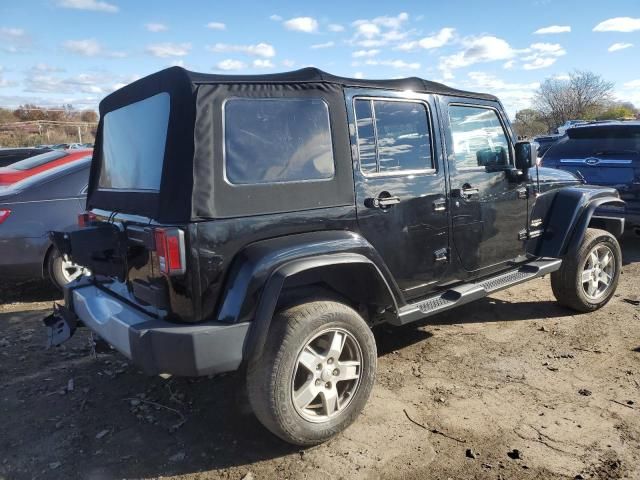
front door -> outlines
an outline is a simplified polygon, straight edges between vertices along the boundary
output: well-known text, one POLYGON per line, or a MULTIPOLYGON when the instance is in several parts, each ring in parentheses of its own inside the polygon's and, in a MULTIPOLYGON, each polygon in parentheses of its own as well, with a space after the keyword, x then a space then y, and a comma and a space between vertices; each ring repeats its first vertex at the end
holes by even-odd
POLYGON ((474 101, 471 105, 468 99, 442 98, 440 103, 446 132, 448 161, 450 180, 450 204, 452 220, 453 242, 463 268, 467 271, 481 274, 487 271, 503 268, 508 262, 522 260, 525 249, 521 233, 527 224, 527 185, 525 180, 515 172, 512 139, 501 112, 493 102, 474 101))
POLYGON ((376 248, 407 298, 414 298, 436 288, 438 283, 443 280, 448 269, 449 242, 445 176, 442 164, 440 136, 434 133, 439 131, 432 96, 399 92, 359 89, 348 89, 346 94, 352 143, 358 222, 361 233, 376 248))

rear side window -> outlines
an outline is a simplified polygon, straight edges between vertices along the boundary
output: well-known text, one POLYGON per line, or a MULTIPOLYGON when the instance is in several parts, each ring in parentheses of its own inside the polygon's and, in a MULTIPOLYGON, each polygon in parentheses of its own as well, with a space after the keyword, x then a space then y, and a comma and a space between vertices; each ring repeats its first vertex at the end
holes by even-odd
POLYGON ((426 106, 419 102, 379 100, 375 99, 356 99, 355 108, 358 138, 358 146, 361 170, 364 174, 393 173, 428 170, 433 169, 433 164, 428 112, 426 106))
POLYGON ((497 167, 509 165, 509 142, 496 111, 492 109, 472 106, 449 106, 449 112, 450 126, 457 169, 458 168, 497 167))
POLYGON ((315 181, 333 178, 335 172, 328 106, 321 98, 233 98, 226 101, 224 107, 225 170, 226 180, 235 185, 315 181))
POLYGON ((636 162, 640 161, 640 126, 633 125, 615 126, 603 126, 580 127, 568 130, 568 135, 549 149, 544 158, 545 161, 560 161, 566 163, 571 163, 575 160, 581 160, 594 157, 609 163, 619 161, 628 163, 632 161, 636 162))
POLYGON ((44 165, 49 162, 57 160, 64 157, 68 155, 66 152, 60 151, 51 151, 25 159, 10 165, 10 168, 17 170, 24 171, 32 169, 44 165))
POLYGON ((104 118, 101 173, 99 180, 99 188, 107 190, 148 191, 158 191, 160 187, 170 109, 170 97, 168 93, 163 92, 107 113, 104 118))

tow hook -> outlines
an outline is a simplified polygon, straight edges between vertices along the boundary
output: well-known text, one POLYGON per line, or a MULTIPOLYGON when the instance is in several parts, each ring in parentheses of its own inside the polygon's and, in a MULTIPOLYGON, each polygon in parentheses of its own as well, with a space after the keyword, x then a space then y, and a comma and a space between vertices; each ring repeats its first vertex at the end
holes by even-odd
POLYGON ((54 312, 42 320, 47 328, 47 348, 60 345, 69 339, 74 333, 78 325, 78 318, 72 311, 61 305, 54 303, 54 312))

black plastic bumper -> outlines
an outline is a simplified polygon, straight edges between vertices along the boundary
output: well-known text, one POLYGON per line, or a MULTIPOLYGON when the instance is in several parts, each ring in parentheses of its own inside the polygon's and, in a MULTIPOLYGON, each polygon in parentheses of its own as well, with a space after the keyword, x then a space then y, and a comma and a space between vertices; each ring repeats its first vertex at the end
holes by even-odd
POLYGON ((49 322, 60 325, 63 317, 71 315, 127 357, 146 373, 151 375, 163 373, 182 376, 202 376, 236 370, 242 362, 243 347, 250 323, 228 324, 217 322, 209 322, 198 324, 179 324, 157 319, 119 300, 115 297, 93 285, 77 286, 65 294, 67 309, 59 310, 49 322))

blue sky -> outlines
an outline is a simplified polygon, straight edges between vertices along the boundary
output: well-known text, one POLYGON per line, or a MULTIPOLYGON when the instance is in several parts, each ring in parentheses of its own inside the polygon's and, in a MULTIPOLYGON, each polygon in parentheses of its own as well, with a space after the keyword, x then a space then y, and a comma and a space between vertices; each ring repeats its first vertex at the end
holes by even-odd
POLYGON ((0 106, 12 107, 25 102, 52 105, 70 103, 79 108, 95 108, 100 99, 119 86, 152 72, 176 64, 196 71, 228 73, 263 73, 288 70, 313 65, 337 75, 383 78, 419 76, 463 88, 497 93, 511 114, 527 105, 538 84, 548 77, 564 77, 574 69, 589 69, 616 83, 616 96, 640 106, 640 0, 468 0, 385 2, 340 1, 304 2, 122 0, 6 0, 0 4, 0 106))

